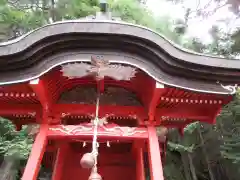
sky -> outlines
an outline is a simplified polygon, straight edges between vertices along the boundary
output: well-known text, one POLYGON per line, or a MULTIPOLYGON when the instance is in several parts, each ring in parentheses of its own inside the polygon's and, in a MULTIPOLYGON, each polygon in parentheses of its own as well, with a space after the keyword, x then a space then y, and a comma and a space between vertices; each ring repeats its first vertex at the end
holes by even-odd
MULTIPOLYGON (((221 26, 225 31, 230 31, 234 29, 236 27, 240 27, 240 20, 236 21, 237 20, 233 20, 235 15, 228 10, 229 6, 224 6, 217 11, 206 19, 194 18, 193 19, 189 21, 188 35, 197 37, 201 39, 206 42, 211 41, 211 39, 209 33, 208 33, 213 24, 217 24, 221 26), (225 18, 230 18, 228 26, 220 21, 225 18)), ((183 6, 179 5, 174 5, 171 3, 165 1, 167 0, 147 0, 147 5, 149 8, 156 16, 160 16, 169 15, 174 18, 184 17, 184 13, 186 8, 190 8, 193 10, 200 8, 203 8, 210 11, 216 7, 216 5, 214 1, 208 0, 184 0, 184 4, 183 6)), ((224 1, 221 2, 225 3, 224 1)))

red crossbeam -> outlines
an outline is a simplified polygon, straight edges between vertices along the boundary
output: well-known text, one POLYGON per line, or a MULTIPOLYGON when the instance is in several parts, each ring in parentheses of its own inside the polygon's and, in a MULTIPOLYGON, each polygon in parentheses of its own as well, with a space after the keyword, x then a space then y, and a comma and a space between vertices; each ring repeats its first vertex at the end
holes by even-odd
POLYGON ((157 109, 156 111, 156 115, 159 119, 164 116, 166 117, 173 118, 181 118, 194 119, 202 121, 207 120, 209 120, 211 116, 212 112, 211 110, 210 112, 205 109, 199 109, 182 106, 183 107, 171 108, 157 109))
MULTIPOLYGON (((147 139, 148 137, 148 133, 146 128, 139 128, 121 127, 117 125, 113 124, 111 124, 104 126, 100 126, 98 129, 98 136, 101 141, 101 139, 112 140, 126 140, 143 139, 147 139)), ((87 140, 92 139, 93 135, 93 126, 90 124, 83 124, 79 125, 69 125, 63 126, 65 125, 60 125, 50 126, 48 130, 48 137, 51 139, 68 138, 82 140, 87 140)))
MULTIPOLYGON (((99 116, 102 117, 107 115, 112 116, 110 115, 121 117, 130 117, 138 119, 146 119, 147 117, 147 113, 144 108, 139 106, 123 106, 105 105, 101 105, 99 109, 99 116)), ((95 105, 77 104, 55 104, 53 108, 53 113, 56 114, 61 114, 63 113, 67 115, 67 114, 74 115, 95 115, 96 107, 95 105)))
MULTIPOLYGON (((142 120, 148 119, 148 113, 147 109, 144 108, 139 106, 127 106, 101 105, 99 110, 100 110, 99 116, 102 117, 109 115, 107 116, 125 117, 132 118, 130 117, 135 118, 140 122, 144 121, 142 120)), ((211 118, 210 113, 205 112, 203 115, 202 112, 195 109, 190 110, 186 108, 182 107, 181 108, 167 109, 156 109, 156 112, 155 112, 157 123, 160 123, 163 116, 171 118, 182 118, 199 120, 204 122, 208 122, 211 118)), ((63 115, 61 116, 68 115, 85 115, 94 116, 96 108, 95 105, 77 104, 57 104, 53 106, 53 112, 56 116, 63 115)))
POLYGON ((5 115, 22 114, 28 114, 41 112, 41 107, 38 105, 33 105, 35 104, 29 105, 25 105, 9 104, 1 104, 0 107, 0 115, 5 115))

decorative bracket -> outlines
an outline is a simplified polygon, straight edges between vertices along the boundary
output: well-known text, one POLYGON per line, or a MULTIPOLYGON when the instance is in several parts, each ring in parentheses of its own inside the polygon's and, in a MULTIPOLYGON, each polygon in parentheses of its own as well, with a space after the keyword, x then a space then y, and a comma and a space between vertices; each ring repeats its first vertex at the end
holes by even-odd
POLYGON ((224 85, 219 82, 216 83, 219 84, 220 84, 222 88, 223 88, 228 91, 229 91, 230 94, 236 94, 238 88, 238 84, 232 85, 224 85))
POLYGON ((98 80, 102 80, 106 76, 110 77, 116 80, 130 80, 134 77, 136 73, 136 69, 132 67, 128 66, 124 66, 119 64, 113 64, 111 65, 109 61, 103 59, 103 56, 92 56, 91 59, 91 64, 83 63, 75 63, 62 65, 62 68, 63 76, 67 77, 71 79, 75 78, 79 78, 90 75, 94 76, 98 80))

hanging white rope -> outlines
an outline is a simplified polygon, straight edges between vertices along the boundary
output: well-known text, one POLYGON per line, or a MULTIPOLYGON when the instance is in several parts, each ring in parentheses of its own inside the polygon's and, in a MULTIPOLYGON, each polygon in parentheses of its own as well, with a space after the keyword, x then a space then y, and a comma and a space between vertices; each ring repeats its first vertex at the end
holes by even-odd
POLYGON ((99 117, 98 118, 99 114, 99 110, 100 94, 99 85, 99 81, 96 82, 98 82, 97 85, 97 96, 96 107, 95 118, 93 122, 94 128, 93 138, 92 145, 92 154, 94 155, 95 161, 95 169, 97 165, 98 147, 98 144, 97 139, 98 133, 99 117))
POLYGON ((100 174, 98 174, 97 170, 97 166, 98 148, 98 144, 97 139, 98 135, 99 117, 99 110, 100 94, 99 81, 97 81, 97 97, 95 117, 93 121, 94 130, 93 134, 92 147, 92 151, 93 152, 84 154, 80 162, 82 167, 85 168, 92 168, 91 175, 90 173, 89 180, 102 180, 102 178, 100 174))

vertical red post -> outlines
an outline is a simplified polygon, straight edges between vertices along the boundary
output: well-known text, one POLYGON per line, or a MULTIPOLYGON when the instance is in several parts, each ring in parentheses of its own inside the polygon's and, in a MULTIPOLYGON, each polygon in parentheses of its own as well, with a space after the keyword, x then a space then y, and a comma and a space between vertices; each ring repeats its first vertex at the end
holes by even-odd
POLYGON ((163 172, 163 168, 162 166, 160 150, 159 146, 158 139, 155 127, 151 126, 149 126, 148 129, 148 136, 149 134, 148 141, 148 150, 149 158, 150 174, 151 180, 164 180, 163 172))
POLYGON ((47 137, 48 125, 46 124, 44 124, 40 126, 40 130, 37 136, 33 145, 32 150, 27 163, 24 173, 22 177, 22 180, 36 180, 39 172, 42 159, 46 148, 47 142, 47 137))
POLYGON ((158 104, 159 100, 159 99, 161 96, 166 90, 165 88, 164 90, 164 85, 160 83, 156 82, 155 83, 151 90, 151 97, 150 95, 147 105, 148 103, 148 110, 149 122, 154 121, 155 117, 156 108, 158 104))
POLYGON ((145 172, 144 163, 143 154, 143 150, 140 146, 138 149, 137 147, 135 151, 136 153, 136 177, 137 175, 136 179, 139 180, 145 180, 145 172))
MULTIPOLYGON (((43 114, 42 116, 45 117, 47 117, 50 112, 50 111, 52 104, 52 99, 50 95, 46 85, 45 84, 43 80, 37 79, 33 79, 35 80, 31 80, 29 84, 33 91, 36 95, 42 106, 43 114)), ((48 120, 47 118, 43 118, 42 121, 46 121, 44 123, 48 120)))
POLYGON ((53 175, 52 176, 52 180, 60 180, 62 176, 63 169, 65 160, 68 152, 69 148, 68 144, 62 144, 58 149, 58 150, 55 162, 53 175))

